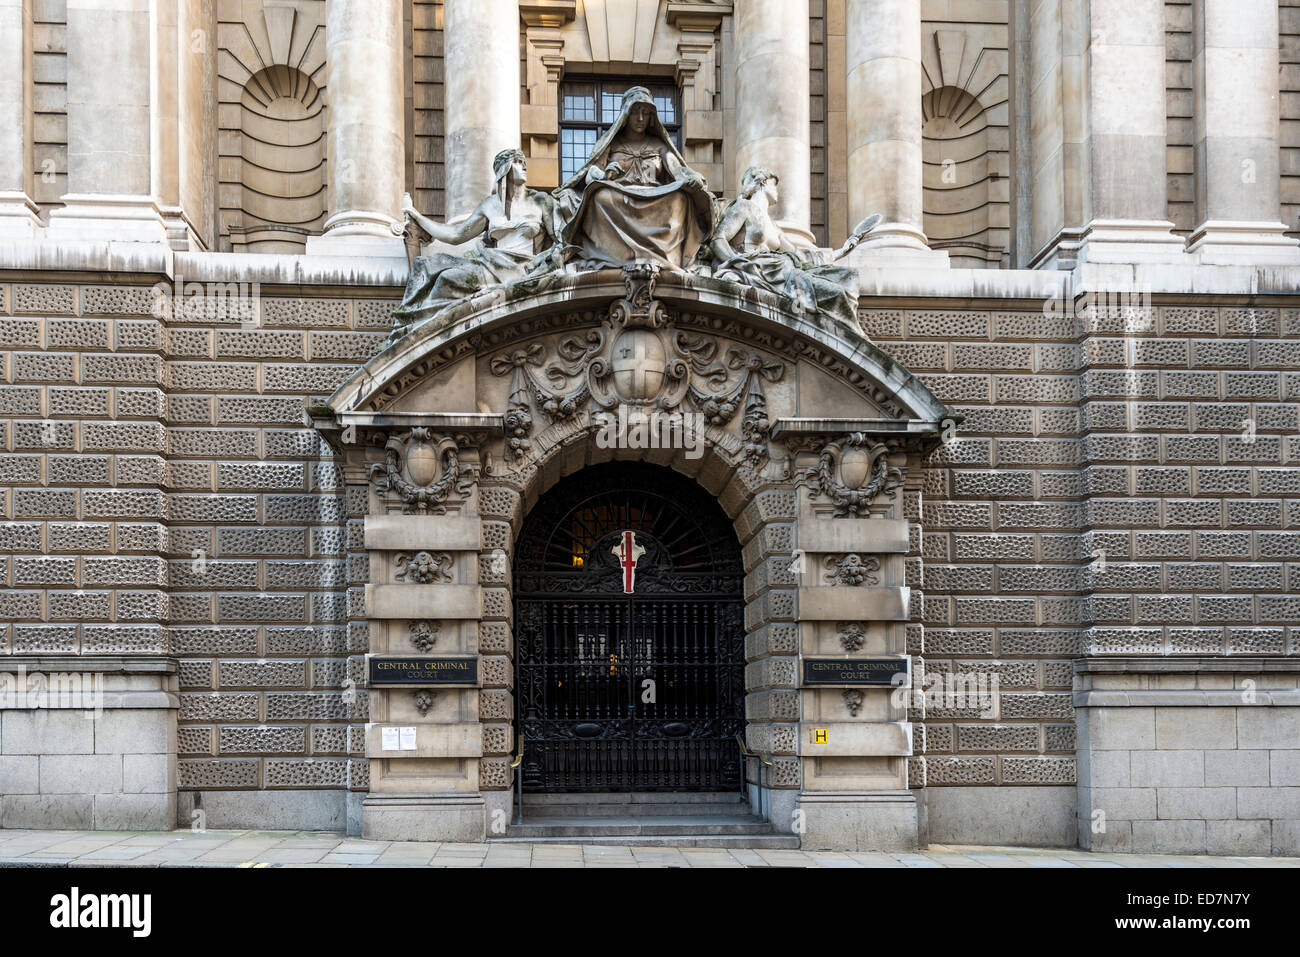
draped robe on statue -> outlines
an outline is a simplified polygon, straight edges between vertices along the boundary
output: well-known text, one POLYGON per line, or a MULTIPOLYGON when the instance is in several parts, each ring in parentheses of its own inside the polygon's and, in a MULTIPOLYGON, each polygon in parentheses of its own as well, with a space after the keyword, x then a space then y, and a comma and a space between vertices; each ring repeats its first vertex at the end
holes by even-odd
POLYGON ((637 86, 625 92, 620 112, 610 130, 597 142, 588 161, 555 194, 563 212, 572 211, 563 230, 562 240, 570 249, 570 259, 585 268, 622 264, 639 259, 678 269, 687 267, 712 228, 713 200, 699 174, 687 167, 655 112, 642 140, 633 142, 625 128, 632 108, 642 102, 654 110, 654 100, 646 89, 637 86), (588 172, 594 167, 602 169, 615 162, 623 171, 605 179, 588 181, 588 172))

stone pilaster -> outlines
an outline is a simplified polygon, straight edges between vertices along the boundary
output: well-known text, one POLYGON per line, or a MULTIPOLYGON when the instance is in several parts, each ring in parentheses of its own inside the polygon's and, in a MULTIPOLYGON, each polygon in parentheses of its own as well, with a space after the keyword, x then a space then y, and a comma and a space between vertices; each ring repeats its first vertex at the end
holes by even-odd
POLYGON ((520 147, 520 99, 519 0, 446 0, 444 11, 446 210, 449 220, 461 219, 493 190, 493 158, 500 150, 520 147))
POLYGON ((884 220, 854 252, 853 260, 862 264, 892 253, 930 266, 947 264, 947 254, 929 250, 923 228, 921 15, 920 0, 846 0, 846 51, 847 101, 854 106, 848 113, 848 192, 850 229, 869 214, 880 213, 884 220))
POLYGON ((1172 233, 1173 224, 1167 220, 1165 56, 1165 5, 1163 0, 1092 0, 1089 6, 1087 71, 1087 133, 1081 155, 1087 159, 1089 180, 1087 220, 1083 225, 1078 259, 1096 262, 1166 261, 1183 257, 1183 240, 1172 233))
POLYGON ((158 10, 139 0, 72 0, 66 5, 68 192, 63 198, 64 206, 50 213, 50 239, 164 242, 167 234, 151 188, 151 104, 154 98, 153 71, 156 64, 158 10))
POLYGON ((1300 247, 1283 233, 1288 226, 1278 221, 1280 206, 1279 148, 1279 26, 1277 4, 1263 2, 1235 3, 1224 0, 1197 0, 1194 10, 1193 37, 1196 197, 1197 223, 1187 247, 1203 263, 1300 264, 1300 247))
POLYGON ((0 0, 0 236, 33 236, 40 225, 32 195, 33 158, 32 149, 32 35, 31 0, 0 0))
POLYGON ((405 257, 405 244, 396 232, 405 180, 404 124, 403 19, 401 0, 327 0, 326 15, 328 126, 329 216, 324 223, 324 236, 309 238, 307 254, 405 257))
POLYGON ((780 202, 773 219, 787 232, 812 245, 810 226, 809 22, 808 0, 775 0, 771 2, 739 4, 735 10, 736 108, 736 167, 739 174, 753 165, 773 169, 780 181, 780 202))

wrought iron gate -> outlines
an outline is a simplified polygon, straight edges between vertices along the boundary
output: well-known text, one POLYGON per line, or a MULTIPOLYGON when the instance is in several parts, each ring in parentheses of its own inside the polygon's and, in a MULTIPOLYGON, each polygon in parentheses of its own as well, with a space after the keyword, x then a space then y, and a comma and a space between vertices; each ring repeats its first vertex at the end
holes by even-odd
POLYGON ((517 667, 516 720, 527 746, 521 770, 524 789, 533 791, 670 790, 728 790, 739 786, 739 756, 734 736, 744 725, 742 568, 738 544, 719 505, 694 484, 664 468, 614 463, 591 468, 561 483, 534 508, 520 536, 516 557, 514 602, 517 667), (627 544, 637 550, 633 561, 626 560, 627 544))

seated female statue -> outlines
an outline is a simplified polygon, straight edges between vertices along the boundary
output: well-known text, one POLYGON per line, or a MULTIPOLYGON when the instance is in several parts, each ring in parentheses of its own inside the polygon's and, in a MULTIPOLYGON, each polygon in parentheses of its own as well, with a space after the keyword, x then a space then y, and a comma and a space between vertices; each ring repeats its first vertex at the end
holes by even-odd
POLYGON ((609 130, 597 141, 588 160, 555 194, 567 221, 562 233, 567 260, 577 268, 603 268, 645 259, 678 270, 688 265, 712 227, 713 201, 702 176, 687 166, 661 123, 651 93, 643 87, 632 87, 623 96, 620 113, 609 130))
POLYGON ((393 316, 399 328, 431 317, 449 306, 494 285, 503 285, 523 279, 535 258, 555 243, 557 232, 554 199, 545 193, 527 188, 525 157, 519 149, 502 150, 494 159, 495 189, 464 221, 453 226, 433 222, 408 204, 403 211, 434 239, 454 246, 479 238, 473 249, 463 255, 439 253, 414 259, 403 299, 393 316))
POLYGON ((740 196, 727 207, 710 239, 707 258, 712 261, 701 269, 714 277, 747 284, 786 296, 797 314, 821 312, 856 328, 858 273, 852 267, 833 265, 833 261, 849 253, 880 220, 878 213, 861 222, 844 246, 833 253, 796 247, 771 219, 770 207, 779 200, 777 175, 769 169, 751 166, 742 177, 740 196))

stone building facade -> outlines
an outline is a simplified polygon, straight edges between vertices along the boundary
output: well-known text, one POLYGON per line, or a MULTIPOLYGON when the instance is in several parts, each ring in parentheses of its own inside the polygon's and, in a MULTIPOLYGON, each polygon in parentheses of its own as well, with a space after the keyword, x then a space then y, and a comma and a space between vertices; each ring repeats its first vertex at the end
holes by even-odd
POLYGON ((1300 179, 1291 132, 1300 121, 1300 9, 1289 0, 734 0, 266 0, 0 0, 0 682, 0 827, 325 827, 387 838, 475 840, 508 836, 530 743, 522 720, 518 542, 566 479, 615 461, 673 470, 715 498, 743 562, 743 725, 742 790, 773 831, 810 847, 903 848, 930 841, 1269 855, 1300 853, 1300 297, 1300 179), (860 280, 856 328, 818 320, 781 296, 675 270, 600 270, 486 291, 409 330, 392 330, 413 256, 434 251, 402 217, 403 193, 434 220, 462 220, 493 188, 493 156, 522 148, 532 188, 551 191, 600 125, 575 106, 636 83, 652 87, 683 157, 727 201, 751 165, 780 176, 779 224, 800 248, 837 248, 868 213, 883 220, 848 257, 860 280), (707 419, 700 448, 607 448, 598 412, 667 397, 707 419), (899 661, 912 688, 808 683, 809 661, 899 661), (373 664, 398 658, 473 661, 473 679, 442 685, 372 683, 373 664), (662 392, 605 375, 616 341, 665 354, 662 392), (54 678, 94 692, 98 716, 36 700, 54 678))

